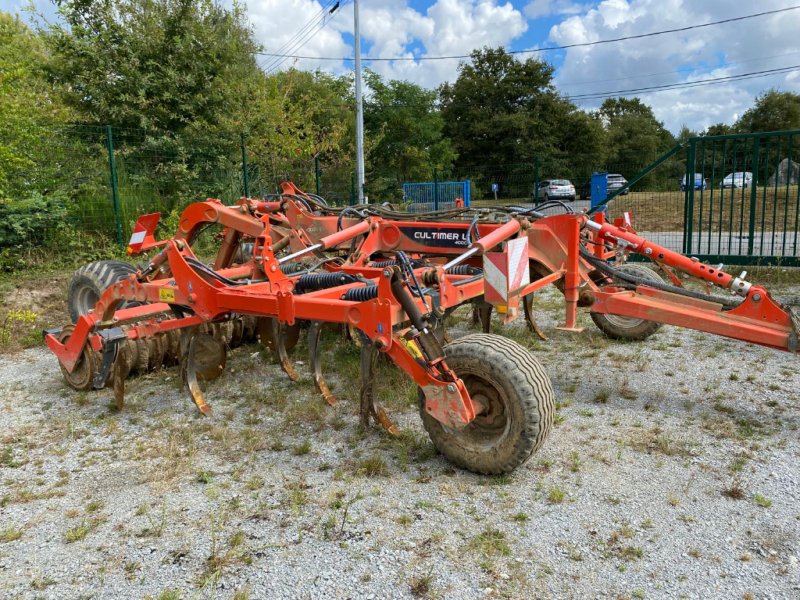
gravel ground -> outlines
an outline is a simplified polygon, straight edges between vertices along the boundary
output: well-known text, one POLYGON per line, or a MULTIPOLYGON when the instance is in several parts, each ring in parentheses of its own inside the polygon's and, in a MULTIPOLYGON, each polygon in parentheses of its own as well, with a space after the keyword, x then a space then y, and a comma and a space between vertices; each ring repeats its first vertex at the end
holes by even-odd
MULTIPOLYGON (((536 298, 548 342, 534 340, 516 323, 503 331, 530 347, 551 374, 558 402, 557 424, 543 448, 512 476, 487 478, 454 469, 432 450, 413 407, 414 389, 396 374, 388 374, 380 396, 404 433, 395 440, 380 430, 358 431, 356 409, 357 353, 332 343, 328 357, 340 403, 330 409, 315 395, 308 377, 293 385, 255 345, 232 351, 226 375, 205 387, 216 414, 200 418, 179 385, 174 367, 129 382, 126 409, 116 413, 110 390, 80 394, 65 388, 54 358, 41 348, 0 357, 0 597, 7 598, 560 598, 800 598, 800 491, 797 357, 668 326, 641 345, 608 341, 583 317, 587 330, 573 335, 554 330, 561 301, 549 291, 536 298)), ((467 334, 465 312, 454 332, 467 334)))

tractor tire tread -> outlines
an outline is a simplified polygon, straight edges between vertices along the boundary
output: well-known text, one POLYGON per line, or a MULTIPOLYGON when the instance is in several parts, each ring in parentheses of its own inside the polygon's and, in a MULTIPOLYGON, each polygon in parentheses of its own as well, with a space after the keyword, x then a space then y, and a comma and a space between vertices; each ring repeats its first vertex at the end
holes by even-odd
POLYGON ((522 414, 522 421, 518 438, 511 443, 511 449, 502 456, 497 448, 478 454, 466 451, 447 435, 442 435, 442 426, 424 410, 424 401, 419 405, 424 426, 439 451, 449 460, 460 467, 486 475, 508 473, 526 462, 541 446, 553 426, 554 408, 553 390, 549 378, 538 360, 526 349, 515 342, 501 336, 489 334, 473 334, 456 340, 444 348, 446 360, 456 363, 462 358, 475 360, 476 353, 485 365, 487 373, 500 381, 505 380, 514 393, 515 398, 508 400, 519 403, 522 414))
MULTIPOLYGON (((608 319, 604 313, 600 313, 590 312, 590 317, 598 328, 607 336, 612 339, 618 340, 635 341, 643 341, 659 330, 662 324, 654 321, 650 321, 642 319, 637 326, 621 328, 608 319)), ((663 282, 662 278, 652 269, 642 264, 628 263, 621 268, 626 272, 643 279, 649 279, 653 281, 663 282)))
MULTIPOLYGON (((68 309, 72 322, 76 323, 79 317, 92 308, 89 304, 89 298, 99 297, 108 287, 126 278, 138 270, 128 263, 114 260, 102 260, 90 263, 81 267, 75 271, 69 285, 68 292, 68 309)), ((119 308, 135 306, 139 303, 123 303, 119 308)))

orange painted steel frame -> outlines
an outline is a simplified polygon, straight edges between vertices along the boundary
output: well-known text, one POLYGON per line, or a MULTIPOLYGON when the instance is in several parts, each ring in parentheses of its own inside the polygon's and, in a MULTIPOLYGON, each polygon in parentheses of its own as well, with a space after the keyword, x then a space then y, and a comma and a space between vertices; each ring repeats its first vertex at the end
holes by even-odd
MULTIPOLYGON (((317 320, 349 324, 361 330, 381 351, 385 352, 426 391, 426 408, 436 419, 456 428, 474 419, 475 409, 462 381, 439 359, 426 360, 411 343, 397 343, 402 332, 395 329, 408 319, 391 289, 391 279, 399 274, 396 267, 384 269, 368 266, 371 255, 401 250, 431 256, 450 256, 467 251, 467 222, 426 222, 387 220, 377 217, 341 219, 342 230, 337 231, 338 217, 313 215, 292 200, 275 203, 244 200, 230 208, 213 199, 188 206, 181 218, 178 234, 152 259, 149 271, 169 276, 140 281, 135 276, 111 286, 102 296, 93 311, 79 319, 70 338, 63 345, 50 333, 45 341, 69 373, 74 369, 87 342, 96 350, 101 350, 104 342, 97 330, 150 318, 127 329, 130 340, 228 318, 232 313, 271 317, 292 325, 297 320, 317 320), (297 278, 282 273, 274 248, 288 245, 295 252, 318 243, 324 250, 357 242, 345 265, 326 269, 362 276, 378 287, 376 298, 360 302, 343 300, 346 290, 365 285, 354 283, 302 294, 292 293, 297 278), (254 257, 242 266, 229 267, 230 249, 223 243, 224 260, 216 272, 227 279, 256 280, 232 287, 203 274, 188 263, 194 256, 188 243, 205 223, 219 223, 225 227, 224 237, 228 244, 245 237, 254 240, 254 257), (115 310, 124 299, 150 303, 134 308, 115 310), (170 304, 184 308, 188 316, 174 317, 170 304)), ((528 236, 529 258, 537 273, 548 272, 522 290, 523 296, 562 278, 567 310, 563 328, 575 330, 579 290, 586 287, 594 295, 593 311, 645 319, 691 328, 782 349, 792 348, 794 334, 790 317, 761 287, 753 286, 740 306, 724 312, 721 304, 641 286, 633 290, 598 285, 589 274, 595 269, 580 256, 581 240, 615 242, 644 255, 655 255, 665 264, 723 286, 731 284, 731 276, 644 240, 623 227, 602 223, 586 230, 587 218, 582 215, 558 215, 535 220, 513 219, 504 224, 477 224, 480 239, 476 244, 483 252, 518 234, 528 236)), ((446 273, 440 265, 415 269, 416 276, 438 284, 437 306, 442 311, 483 295, 483 279, 446 273)), ((428 311, 421 298, 412 298, 423 313, 428 311)))

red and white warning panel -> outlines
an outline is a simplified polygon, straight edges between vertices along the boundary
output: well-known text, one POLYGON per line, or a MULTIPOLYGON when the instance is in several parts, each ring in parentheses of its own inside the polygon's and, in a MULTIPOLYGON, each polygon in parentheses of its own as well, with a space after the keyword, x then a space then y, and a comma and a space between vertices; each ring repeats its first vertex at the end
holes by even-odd
POLYGON ((160 213, 153 213, 139 217, 134 227, 131 238, 128 245, 127 252, 130 255, 134 255, 153 247, 161 244, 157 243, 154 238, 154 233, 160 218, 160 213))
POLYGON ((487 302, 496 306, 500 314, 505 313, 506 322, 513 320, 519 315, 519 291, 530 283, 530 277, 528 247, 528 240, 526 236, 507 242, 503 252, 490 252, 483 255, 484 282, 484 295, 487 302))

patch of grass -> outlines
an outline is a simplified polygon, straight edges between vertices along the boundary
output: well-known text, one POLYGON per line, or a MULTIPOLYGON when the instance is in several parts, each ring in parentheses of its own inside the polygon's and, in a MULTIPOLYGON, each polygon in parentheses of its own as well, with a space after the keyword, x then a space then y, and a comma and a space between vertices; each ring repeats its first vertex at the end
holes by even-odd
POLYGON ((566 492, 557 485, 549 490, 547 495, 547 499, 550 503, 555 504, 560 504, 565 500, 566 496, 566 492))
POLYGON ((246 536, 243 531, 237 531, 230 536, 226 544, 220 544, 216 532, 216 528, 212 526, 211 543, 211 552, 206 562, 206 578, 211 577, 215 579, 219 578, 226 569, 235 564, 252 564, 252 556, 245 546, 246 536))
POLYGON ((510 520, 515 521, 513 522, 523 523, 529 521, 529 517, 526 513, 522 512, 519 512, 512 515, 511 514, 510 520))
POLYGON ((213 472, 206 470, 199 470, 196 475, 196 482, 204 484, 210 484, 214 476, 213 472))
POLYGON ((722 490, 722 495, 732 499, 739 500, 743 499, 745 497, 745 493, 741 485, 741 482, 737 476, 731 482, 729 486, 722 490))
POLYGON ((425 598, 429 596, 432 590, 433 579, 432 570, 425 575, 413 577, 410 581, 409 585, 411 592, 414 596, 425 598))
POLYGON ((688 442, 675 440, 664 433, 658 426, 645 430, 639 430, 633 433, 629 436, 628 445, 638 451, 650 454, 655 453, 660 453, 669 456, 689 457, 693 455, 692 448, 688 442))
POLYGON ((473 538, 469 545, 471 549, 480 553, 485 557, 496 556, 509 556, 511 553, 511 549, 507 542, 505 533, 499 530, 492 528, 487 528, 481 533, 473 538))
POLYGON ((600 389, 595 395, 593 399, 594 403, 606 404, 610 397, 610 391, 607 389, 600 389))
POLYGON ((262 488, 265 483, 263 477, 257 476, 253 476, 248 480, 246 484, 246 488, 251 491, 255 491, 262 488))
POLYGON ((753 501, 759 506, 763 508, 770 508, 772 505, 772 501, 760 494, 754 494, 753 501))
POLYGON ((502 474, 496 475, 483 477, 478 481, 479 485, 486 486, 493 486, 508 485, 513 483, 513 477, 509 474, 502 474))
POLYGON ((22 530, 14 526, 10 526, 0 531, 0 542, 6 543, 10 542, 15 541, 21 538, 23 534, 22 530))
POLYGON ((64 541, 67 543, 71 543, 83 540, 92 531, 103 521, 97 518, 89 520, 83 519, 80 524, 67 530, 64 535, 64 541))
POLYGON ((300 444, 296 446, 292 449, 292 453, 296 456, 301 456, 306 455, 310 453, 312 448, 311 441, 306 440, 300 444))
POLYGON ((361 460, 357 463, 356 470, 357 474, 368 477, 385 477, 389 475, 389 472, 386 463, 382 457, 378 455, 375 455, 361 460))

